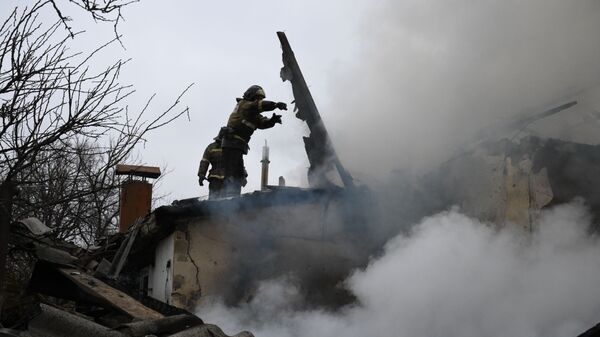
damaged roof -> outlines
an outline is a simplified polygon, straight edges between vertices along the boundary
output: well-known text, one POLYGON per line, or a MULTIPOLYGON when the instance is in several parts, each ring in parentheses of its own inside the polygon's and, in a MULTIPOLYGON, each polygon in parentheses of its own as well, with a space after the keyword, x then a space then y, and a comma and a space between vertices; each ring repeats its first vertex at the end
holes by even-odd
POLYGON ((338 198, 346 195, 346 191, 342 188, 336 187, 324 189, 269 186, 269 190, 265 191, 257 191, 250 193, 244 194, 239 197, 211 200, 201 200, 197 198, 184 199, 176 201, 170 206, 162 206, 156 209, 153 213, 159 218, 164 216, 173 217, 185 217, 206 216, 224 214, 230 214, 233 212, 240 212, 276 206, 317 202, 327 198, 338 198))
POLYGON ((364 208, 368 203, 364 197, 368 194, 368 189, 360 187, 349 190, 344 188, 332 186, 328 188, 304 188, 270 186, 268 191, 257 191, 236 197, 212 200, 201 200, 197 198, 178 200, 171 205, 158 207, 140 224, 139 229, 130 229, 130 231, 139 230, 138 239, 135 243, 135 250, 140 251, 171 234, 176 228, 179 222, 184 222, 195 218, 221 216, 229 216, 233 214, 238 214, 248 211, 255 211, 272 207, 318 203, 324 204, 333 200, 338 200, 344 202, 348 201, 354 205, 353 209, 357 212, 365 213, 364 208))
MULTIPOLYGON (((25 294, 34 294, 27 300, 17 299, 8 310, 20 316, 12 319, 11 329, 0 329, 0 336, 20 336, 43 337, 65 336, 78 337, 102 336, 111 337, 134 336, 193 336, 228 337, 216 325, 206 324, 198 317, 182 309, 140 295, 118 284, 97 270, 98 263, 90 263, 89 257, 93 252, 79 248, 80 256, 74 256, 60 244, 42 238, 44 226, 38 219, 27 219, 12 226, 10 241, 15 245, 33 251, 35 258, 33 270, 25 294)), ((248 332, 243 332, 234 336, 241 337, 253 336, 248 332)))

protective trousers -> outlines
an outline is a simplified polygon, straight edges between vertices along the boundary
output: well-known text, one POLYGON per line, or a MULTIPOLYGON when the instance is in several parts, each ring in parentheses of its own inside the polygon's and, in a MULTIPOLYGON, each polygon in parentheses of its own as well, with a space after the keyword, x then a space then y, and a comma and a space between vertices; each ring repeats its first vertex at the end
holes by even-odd
POLYGON ((224 181, 223 179, 213 178, 208 178, 209 182, 209 200, 211 200, 221 198, 224 196, 224 181))
POLYGON ((239 196, 241 192, 242 182, 245 177, 243 158, 244 152, 243 150, 236 148, 224 147, 222 153, 223 157, 224 175, 225 176, 224 183, 224 197, 239 196))

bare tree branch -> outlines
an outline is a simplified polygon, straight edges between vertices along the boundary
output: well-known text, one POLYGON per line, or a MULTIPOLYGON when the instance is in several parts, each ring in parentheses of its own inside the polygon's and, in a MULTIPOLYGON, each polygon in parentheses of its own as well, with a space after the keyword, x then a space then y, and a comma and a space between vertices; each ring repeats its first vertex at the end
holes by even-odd
MULTIPOLYGON (((182 96, 192 87, 188 85, 169 107, 152 118, 147 118, 156 94, 151 96, 140 109, 132 109, 125 103, 135 92, 132 86, 120 83, 119 78, 122 68, 129 60, 116 60, 101 69, 95 57, 114 43, 120 42, 120 36, 116 31, 123 7, 136 1, 102 0, 68 0, 73 4, 89 12, 96 21, 113 22, 115 29, 115 38, 86 54, 70 50, 69 43, 81 33, 73 30, 61 7, 66 2, 44 0, 22 10, 14 9, 0 25, 0 310, 3 300, 4 258, 7 253, 7 231, 11 223, 23 217, 36 216, 52 228, 56 239, 71 241, 86 246, 94 245, 96 241, 115 230, 118 210, 120 180, 114 173, 115 164, 134 159, 132 153, 148 134, 172 122, 188 111, 187 107, 180 109, 182 96), (57 12, 58 20, 50 25, 40 23, 39 12, 46 6, 57 12)), ((22 252, 10 251, 18 261, 26 261, 22 252)))

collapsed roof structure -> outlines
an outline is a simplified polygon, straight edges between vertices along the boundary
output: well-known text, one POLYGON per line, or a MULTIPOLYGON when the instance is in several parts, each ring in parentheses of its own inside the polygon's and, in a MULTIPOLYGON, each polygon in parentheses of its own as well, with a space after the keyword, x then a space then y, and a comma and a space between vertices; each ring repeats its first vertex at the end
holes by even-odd
POLYGON ((310 165, 308 172, 308 178, 310 185, 318 187, 332 184, 331 179, 328 175, 333 170, 337 171, 338 175, 345 187, 350 188, 354 186, 353 180, 342 164, 333 146, 327 130, 323 122, 317 107, 312 96, 287 38, 284 32, 276 32, 280 41, 282 50, 282 59, 284 66, 281 70, 280 74, 282 81, 288 81, 291 83, 295 102, 296 117, 306 123, 310 131, 309 136, 303 138, 310 165))

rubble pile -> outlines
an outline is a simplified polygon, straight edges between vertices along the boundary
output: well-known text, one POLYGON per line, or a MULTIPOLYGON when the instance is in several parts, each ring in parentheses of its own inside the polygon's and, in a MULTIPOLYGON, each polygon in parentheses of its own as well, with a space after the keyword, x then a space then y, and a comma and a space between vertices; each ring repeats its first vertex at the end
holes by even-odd
MULTIPOLYGON (((41 337, 64 336, 80 337, 101 336, 222 336, 228 336, 217 326, 204 323, 202 319, 187 311, 153 299, 127 287, 107 275, 107 271, 114 271, 113 263, 122 265, 123 251, 129 241, 127 234, 119 234, 106 238, 101 246, 85 249, 71 243, 50 239, 51 230, 35 218, 29 218, 14 224, 11 228, 10 247, 13 258, 10 266, 12 270, 8 297, 3 309, 2 323, 5 328, 0 329, 0 336, 22 336, 41 337)), ((234 336, 240 337, 253 336, 250 332, 242 332, 234 336)))

